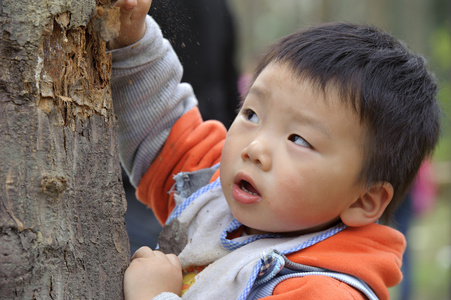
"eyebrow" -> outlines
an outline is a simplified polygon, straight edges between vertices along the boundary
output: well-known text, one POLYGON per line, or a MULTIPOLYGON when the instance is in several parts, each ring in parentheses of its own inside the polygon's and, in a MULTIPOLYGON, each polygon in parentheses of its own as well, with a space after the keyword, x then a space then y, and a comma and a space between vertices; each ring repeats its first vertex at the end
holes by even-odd
POLYGON ((252 94, 266 101, 268 100, 268 96, 269 92, 266 88, 257 86, 255 85, 251 85, 253 86, 249 89, 248 94, 252 94))
POLYGON ((311 126, 312 128, 326 136, 329 139, 331 139, 331 135, 329 131, 324 125, 323 123, 307 115, 301 113, 301 115, 297 114, 292 114, 295 115, 295 121, 301 124, 305 124, 311 126))

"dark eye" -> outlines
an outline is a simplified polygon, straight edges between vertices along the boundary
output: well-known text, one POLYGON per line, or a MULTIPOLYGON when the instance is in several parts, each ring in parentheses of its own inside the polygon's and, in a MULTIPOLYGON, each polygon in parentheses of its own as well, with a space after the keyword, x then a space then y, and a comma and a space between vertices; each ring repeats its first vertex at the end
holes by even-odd
POLYGON ((305 139, 300 136, 296 134, 291 134, 288 138, 288 140, 292 141, 294 143, 303 147, 312 148, 312 147, 305 139))
POLYGON ((254 123, 258 123, 259 121, 259 119, 257 115, 253 110, 249 109, 244 109, 243 111, 243 115, 247 118, 246 119, 254 123))

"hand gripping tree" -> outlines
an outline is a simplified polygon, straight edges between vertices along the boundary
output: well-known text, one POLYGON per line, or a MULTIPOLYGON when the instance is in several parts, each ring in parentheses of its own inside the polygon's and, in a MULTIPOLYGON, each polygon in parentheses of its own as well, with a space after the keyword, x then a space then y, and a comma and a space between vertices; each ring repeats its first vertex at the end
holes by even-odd
POLYGON ((0 299, 121 299, 123 273, 129 261, 129 247, 124 221, 126 204, 122 188, 117 146, 117 124, 112 108, 110 84, 111 58, 106 52, 105 42, 115 33, 106 23, 119 24, 117 10, 108 8, 111 0, 0 0, 0 60, 1 64, 0 79, 0 299))

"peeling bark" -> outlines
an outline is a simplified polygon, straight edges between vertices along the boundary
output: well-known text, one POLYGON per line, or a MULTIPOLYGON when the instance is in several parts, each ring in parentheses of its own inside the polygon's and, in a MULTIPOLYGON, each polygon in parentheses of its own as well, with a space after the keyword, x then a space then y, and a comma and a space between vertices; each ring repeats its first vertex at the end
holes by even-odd
POLYGON ((117 124, 112 108, 110 84, 111 59, 105 50, 105 41, 116 33, 104 24, 117 18, 117 11, 108 9, 109 0, 22 0, 0 0, 0 60, 1 64, 0 85, 0 299, 122 299, 122 275, 128 264, 130 254, 124 220, 126 204, 121 182, 117 145, 117 124))

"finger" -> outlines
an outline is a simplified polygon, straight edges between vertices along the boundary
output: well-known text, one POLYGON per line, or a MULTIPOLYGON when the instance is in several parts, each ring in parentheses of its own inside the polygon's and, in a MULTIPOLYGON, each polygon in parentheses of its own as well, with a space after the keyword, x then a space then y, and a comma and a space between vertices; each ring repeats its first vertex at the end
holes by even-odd
POLYGON ((174 254, 167 254, 166 256, 170 263, 175 266, 181 269, 181 263, 178 257, 174 254))
POLYGON ((121 8, 121 9, 130 10, 134 8, 138 5, 137 0, 118 0, 115 4, 115 6, 117 6, 121 8))
POLYGON ((179 259, 178 258, 175 254, 166 254, 158 250, 153 251, 153 253, 156 257, 157 257, 167 261, 174 266, 181 268, 181 264, 179 259))
POLYGON ((166 254, 158 250, 154 250, 153 253, 156 257, 166 257, 166 254))
POLYGON ((132 260, 138 258, 140 258, 149 257, 153 255, 153 252, 149 247, 146 246, 139 248, 133 255, 131 259, 132 260))
POLYGON ((121 22, 123 22, 126 20, 130 19, 134 11, 137 7, 137 3, 136 0, 119 0, 115 5, 120 8, 121 16, 121 22))
POLYGON ((152 0, 142 0, 138 5, 144 8, 145 9, 147 9, 147 12, 150 8, 152 3, 152 0))
POLYGON ((127 9, 132 9, 136 7, 138 3, 137 4, 137 0, 123 0, 124 4, 124 6, 123 7, 127 9))

